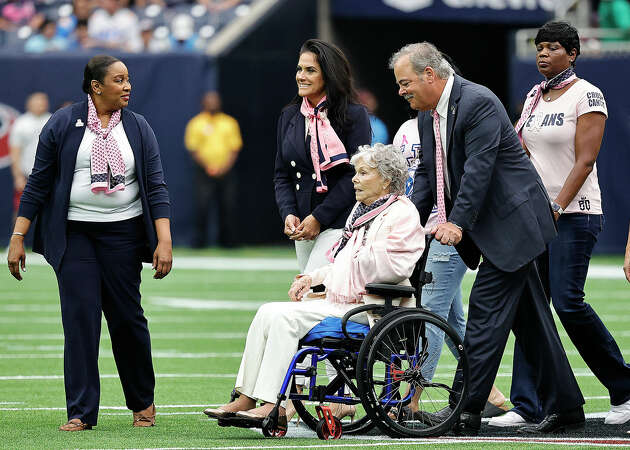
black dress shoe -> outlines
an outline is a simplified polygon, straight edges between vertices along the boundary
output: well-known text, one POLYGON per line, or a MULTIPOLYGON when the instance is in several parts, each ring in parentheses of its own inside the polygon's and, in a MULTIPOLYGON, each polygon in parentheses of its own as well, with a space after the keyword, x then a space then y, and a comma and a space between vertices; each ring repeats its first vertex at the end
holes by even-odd
POLYGON ((540 424, 533 425, 522 427, 517 430, 519 433, 528 434, 559 433, 565 432, 571 430, 576 430, 583 429, 585 425, 585 417, 582 407, 570 411, 562 413, 551 414, 546 416, 540 424))
POLYGON ((465 412, 461 412, 459 419, 455 424, 453 428, 453 432, 458 435, 467 436, 476 436, 480 430, 481 424, 481 414, 477 414, 465 412))
POLYGON ((454 411, 449 407, 451 406, 447 406, 434 413, 426 413, 426 415, 431 417, 434 423, 441 423, 445 421, 452 413, 454 411))

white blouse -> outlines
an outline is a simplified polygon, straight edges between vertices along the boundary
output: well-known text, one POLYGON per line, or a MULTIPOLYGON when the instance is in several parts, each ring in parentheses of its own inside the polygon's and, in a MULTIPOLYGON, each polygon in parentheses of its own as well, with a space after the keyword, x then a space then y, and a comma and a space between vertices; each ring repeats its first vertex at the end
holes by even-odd
POLYGON ((67 219, 75 221, 96 222, 112 222, 126 220, 142 215, 143 212, 135 169, 135 162, 133 153, 121 121, 111 131, 113 137, 116 141, 122 155, 125 165, 125 189, 106 195, 104 191, 91 192, 91 172, 90 161, 92 144, 97 135, 86 127, 85 132, 78 150, 71 192, 67 219))

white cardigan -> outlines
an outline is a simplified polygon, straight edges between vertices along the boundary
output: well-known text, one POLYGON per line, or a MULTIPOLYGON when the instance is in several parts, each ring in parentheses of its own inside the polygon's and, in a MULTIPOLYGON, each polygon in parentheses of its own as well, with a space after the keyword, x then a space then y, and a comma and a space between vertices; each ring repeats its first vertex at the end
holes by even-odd
MULTIPOLYGON (((407 197, 401 196, 396 202, 392 203, 389 207, 373 220, 364 238, 364 244, 352 257, 352 265, 358 265, 358 270, 365 283, 387 283, 405 285, 410 285, 409 278, 425 247, 425 234, 416 208, 407 197)), ((308 274, 312 279, 312 285, 327 284, 334 277, 348 277, 352 268, 338 263, 341 257, 335 261, 308 274)), ((366 303, 377 301, 383 302, 381 298, 369 295, 363 295, 362 301, 366 303)), ((342 252, 354 250, 349 246, 345 246, 342 252)), ((351 212, 348 221, 353 216, 351 212)))

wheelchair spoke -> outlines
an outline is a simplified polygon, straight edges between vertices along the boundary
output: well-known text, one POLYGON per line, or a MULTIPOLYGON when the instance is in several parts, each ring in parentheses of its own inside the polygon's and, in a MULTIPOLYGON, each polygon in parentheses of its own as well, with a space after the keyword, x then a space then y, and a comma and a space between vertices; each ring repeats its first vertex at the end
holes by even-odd
MULTIPOLYGON (((391 436, 421 437, 441 434, 449 429, 461 405, 461 393, 468 381, 463 378, 463 384, 454 390, 452 386, 460 368, 449 364, 453 354, 458 362, 464 354, 457 334, 442 320, 419 310, 397 314, 388 321, 380 325, 376 333, 371 336, 370 348, 362 348, 359 358, 365 358, 366 370, 360 389, 369 389, 369 407, 374 419, 383 423, 376 423, 391 436), (455 394, 455 410, 445 416, 435 414, 449 404, 450 396, 455 394), (440 372, 436 380, 427 379, 432 373, 428 371, 430 366, 433 372, 439 367, 440 372), (433 336, 443 339, 439 347, 429 341, 433 336)), ((468 364, 464 357, 462 364, 468 364)))

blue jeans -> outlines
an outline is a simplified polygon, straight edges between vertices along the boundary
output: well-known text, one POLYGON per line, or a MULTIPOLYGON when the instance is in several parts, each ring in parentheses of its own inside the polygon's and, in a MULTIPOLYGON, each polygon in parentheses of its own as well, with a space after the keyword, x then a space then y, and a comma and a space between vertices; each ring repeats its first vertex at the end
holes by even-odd
MULTIPOLYGON (((466 322, 463 309, 461 283, 467 269, 461 258, 454 247, 443 245, 434 239, 430 245, 425 271, 433 274, 433 282, 423 287, 421 300, 422 306, 445 319, 463 340, 465 332, 466 322)), ((428 324, 427 329, 428 351, 430 356, 423 366, 422 372, 424 377, 429 381, 433 378, 443 345, 444 339, 444 332, 428 324)), ((452 344, 449 338, 447 344, 452 344)))
MULTIPOLYGON (((603 215, 573 214, 564 214, 558 221, 558 237, 548 244, 548 251, 539 258, 543 281, 545 277, 544 265, 548 265, 548 287, 555 310, 564 328, 583 359, 602 384, 608 389, 612 405, 618 405, 630 400, 630 366, 626 364, 616 342, 591 306, 584 301, 584 287, 592 251, 603 225, 603 215)), ((527 364, 517 340, 515 345, 513 374, 510 398, 515 407, 516 412, 529 420, 540 421, 547 412, 543 411, 536 391, 533 369, 527 364)))

